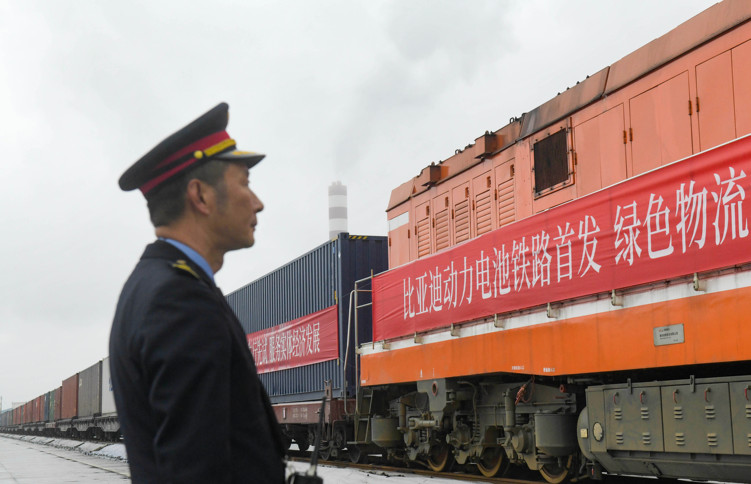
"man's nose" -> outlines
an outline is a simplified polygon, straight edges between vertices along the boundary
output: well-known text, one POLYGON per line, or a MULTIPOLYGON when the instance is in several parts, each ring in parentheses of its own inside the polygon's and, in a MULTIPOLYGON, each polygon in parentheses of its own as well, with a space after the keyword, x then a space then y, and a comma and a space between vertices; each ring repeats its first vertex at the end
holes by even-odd
POLYGON ((256 208, 256 212, 260 212, 264 209, 264 205, 260 199, 255 193, 256 192, 252 192, 254 200, 254 204, 256 208))

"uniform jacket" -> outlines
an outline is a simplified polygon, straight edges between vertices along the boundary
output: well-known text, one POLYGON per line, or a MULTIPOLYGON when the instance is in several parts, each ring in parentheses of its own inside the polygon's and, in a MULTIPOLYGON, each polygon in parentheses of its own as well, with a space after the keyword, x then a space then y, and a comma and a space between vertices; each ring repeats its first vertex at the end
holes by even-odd
POLYGON ((177 248, 163 241, 157 241, 148 247, 123 288, 117 307, 110 337, 110 361, 113 390, 134 483, 206 483, 245 482, 281 484, 284 479, 283 452, 278 425, 259 377, 240 324, 221 292, 207 275, 177 248))

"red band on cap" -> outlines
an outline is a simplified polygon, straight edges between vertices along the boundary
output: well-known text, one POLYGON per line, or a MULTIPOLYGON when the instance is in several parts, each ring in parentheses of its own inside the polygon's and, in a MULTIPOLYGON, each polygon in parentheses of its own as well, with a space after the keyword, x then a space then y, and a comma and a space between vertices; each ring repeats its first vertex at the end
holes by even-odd
MULTIPOLYGON (((229 134, 225 131, 221 131, 212 134, 200 139, 181 149, 168 157, 158 164, 154 169, 157 170, 166 166, 175 161, 190 154, 210 148, 226 140, 230 140, 229 134)), ((140 191, 145 195, 154 188, 166 180, 192 165, 198 161, 196 157, 192 157, 187 160, 154 177, 139 187, 140 191)))
POLYGON ((174 175, 185 169, 198 161, 198 159, 194 158, 190 158, 190 159, 178 165, 154 178, 150 180, 146 183, 139 187, 140 191, 145 195, 154 188, 160 184, 174 175))
POLYGON ((225 140, 230 139, 229 134, 225 131, 221 131, 212 134, 200 139, 176 152, 158 164, 155 168, 161 168, 167 165, 173 161, 195 151, 201 151, 225 140))

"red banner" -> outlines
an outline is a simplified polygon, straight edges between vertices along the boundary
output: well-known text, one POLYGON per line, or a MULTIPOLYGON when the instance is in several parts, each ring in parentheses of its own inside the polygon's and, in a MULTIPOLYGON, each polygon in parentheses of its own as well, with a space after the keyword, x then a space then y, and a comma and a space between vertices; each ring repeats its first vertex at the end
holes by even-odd
POLYGON ((290 321, 268 329, 252 333, 247 335, 248 345, 253 355, 258 372, 263 373, 308 365, 338 358, 339 354, 338 327, 338 311, 336 305, 318 312, 290 321))
POLYGON ((666 166, 504 227, 460 245, 377 276, 373 285, 374 340, 378 341, 543 304, 734 265, 751 261, 751 248, 747 216, 743 203, 751 181, 751 137, 746 137, 666 166))

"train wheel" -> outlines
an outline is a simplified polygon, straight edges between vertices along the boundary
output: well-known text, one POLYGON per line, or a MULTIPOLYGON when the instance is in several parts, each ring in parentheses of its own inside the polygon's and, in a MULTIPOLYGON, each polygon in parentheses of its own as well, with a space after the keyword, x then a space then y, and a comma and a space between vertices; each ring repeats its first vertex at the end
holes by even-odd
POLYGON ((329 443, 325 444, 321 444, 321 448, 319 450, 319 458, 325 461, 330 459, 331 455, 331 445, 332 444, 329 443))
POLYGON ((482 475, 489 478, 504 474, 508 468, 510 463, 506 457, 504 449, 501 447, 486 447, 482 452, 480 458, 477 463, 477 467, 482 475))
POLYGON ((431 445, 427 460, 428 467, 435 472, 441 472, 449 468, 453 458, 450 447, 444 443, 431 445))
POLYGON ((559 484, 565 481, 570 471, 573 461, 573 455, 569 457, 564 466, 556 464, 552 465, 544 465, 540 470, 542 477, 551 484, 559 484))
POLYGON ((366 455, 359 446, 355 445, 348 445, 347 448, 351 462, 358 464, 365 462, 366 455))

